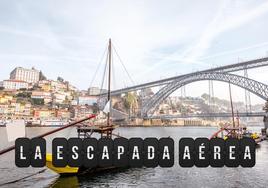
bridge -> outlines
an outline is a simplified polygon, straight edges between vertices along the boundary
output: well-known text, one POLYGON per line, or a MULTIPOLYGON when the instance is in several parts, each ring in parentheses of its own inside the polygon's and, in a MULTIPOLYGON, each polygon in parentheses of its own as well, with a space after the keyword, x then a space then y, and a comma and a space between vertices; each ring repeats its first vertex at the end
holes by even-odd
MULTIPOLYGON (((216 117, 232 117, 232 113, 199 113, 197 114, 186 114, 168 115, 154 115, 143 118, 146 119, 158 119, 167 120, 181 118, 199 118, 216 117)), ((239 113, 239 117, 262 117, 266 115, 268 115, 264 112, 242 112, 244 113, 239 113)))
POLYGON ((162 88, 151 98, 147 102, 143 107, 142 109, 142 113, 145 114, 152 113, 155 111, 155 107, 157 106, 164 100, 172 93, 179 88, 187 84, 198 81, 205 80, 214 80, 221 81, 233 84, 245 89, 265 100, 268 99, 268 85, 266 85, 260 82, 251 79, 236 75, 227 73, 215 72, 201 72, 191 75, 190 77, 186 76, 179 79, 169 84, 162 88))
MULTIPOLYGON (((266 66, 268 66, 268 57, 263 58, 257 59, 255 60, 247 61, 235 64, 228 65, 214 68, 205 70, 176 76, 168 78, 150 82, 133 86, 127 87, 120 89, 111 91, 112 96, 113 95, 116 95, 129 92, 132 91, 140 90, 153 87, 160 86, 172 83, 174 81, 183 77, 187 76, 189 77, 197 73, 212 72, 219 72, 226 73, 235 72, 246 69, 251 69, 266 66)), ((105 93, 101 94, 104 95, 108 95, 105 93)))
MULTIPOLYGON (((242 88, 256 95, 264 100, 268 100, 268 85, 265 84, 252 79, 234 74, 234 72, 256 68, 266 66, 268 65, 268 57, 252 60, 234 64, 227 65, 201 71, 194 72, 186 74, 168 78, 146 83, 124 88, 112 91, 110 95, 117 95, 133 91, 142 90, 148 88, 159 86, 164 86, 148 100, 143 104, 141 112, 141 116, 145 118, 152 117, 152 116, 160 103, 176 90, 185 85, 195 82, 203 80, 213 80, 225 82, 230 83, 237 86, 242 88)), ((251 114, 246 114, 248 118, 251 114)), ((103 93, 102 96, 107 94, 103 93)))

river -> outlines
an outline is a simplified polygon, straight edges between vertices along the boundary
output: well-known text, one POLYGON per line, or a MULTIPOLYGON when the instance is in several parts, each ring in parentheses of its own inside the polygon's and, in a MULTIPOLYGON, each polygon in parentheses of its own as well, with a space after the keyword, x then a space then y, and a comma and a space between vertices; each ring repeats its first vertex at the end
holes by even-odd
MULTIPOLYGON (((5 187, 225 187, 268 187, 268 141, 263 141, 257 149, 256 154, 256 165, 252 168, 244 168, 240 167, 236 168, 209 168, 183 168, 178 165, 178 142, 181 137, 210 137, 217 129, 213 127, 135 127, 131 128, 127 127, 122 127, 115 130, 114 132, 126 137, 140 137, 144 138, 149 137, 172 137, 175 142, 175 165, 171 168, 163 168, 159 167, 153 168, 133 168, 114 172, 98 174, 92 176, 60 178, 58 175, 46 168, 16 168, 14 160, 14 151, 8 153, 0 157, 0 186, 5 187)), ((54 137, 64 136, 67 137, 76 137, 76 128, 70 128, 47 138, 47 150, 51 152, 51 142, 54 137)), ((27 128, 26 133, 29 138, 39 134, 47 131, 52 128, 27 128)), ((7 142, 6 130, 2 127, 0 130, 0 149, 12 144, 7 142)), ((261 126, 254 129, 260 130, 261 126)))

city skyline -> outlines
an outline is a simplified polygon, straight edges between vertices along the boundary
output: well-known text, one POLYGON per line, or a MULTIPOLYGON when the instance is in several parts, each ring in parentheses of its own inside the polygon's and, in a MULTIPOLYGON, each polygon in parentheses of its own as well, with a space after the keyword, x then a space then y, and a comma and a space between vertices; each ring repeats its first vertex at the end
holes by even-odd
MULTIPOLYGON (((0 6, 0 59, 1 71, 0 80, 7 79, 14 68, 20 66, 26 68, 34 67, 42 72, 50 79, 56 79, 59 75, 80 89, 87 89, 90 85, 94 73, 105 49, 109 38, 111 38, 128 71, 137 84, 213 67, 267 56, 268 46, 268 39, 266 35, 268 29, 265 24, 268 13, 268 3, 264 1, 207 1, 201 2, 171 1, 163 3, 158 1, 157 5, 152 1, 138 2, 122 1, 115 2, 82 1, 78 3, 70 1, 49 1, 45 2, 23 1, 1 1, 0 6)), ((187 94, 195 96, 208 93, 207 82, 187 85, 187 94)), ((115 64, 116 84, 114 88, 118 88, 131 85, 126 74, 117 75, 123 68, 115 64)), ((265 74, 268 70, 266 67, 248 71, 249 77, 267 84, 265 74)), ((215 82, 215 96, 228 99, 228 94, 224 94, 225 87, 215 82)), ((234 100, 244 100, 244 90, 234 87, 234 100)), ((100 86, 102 72, 99 72, 93 86, 100 86)), ((252 103, 264 103, 264 101, 252 96, 252 103)))

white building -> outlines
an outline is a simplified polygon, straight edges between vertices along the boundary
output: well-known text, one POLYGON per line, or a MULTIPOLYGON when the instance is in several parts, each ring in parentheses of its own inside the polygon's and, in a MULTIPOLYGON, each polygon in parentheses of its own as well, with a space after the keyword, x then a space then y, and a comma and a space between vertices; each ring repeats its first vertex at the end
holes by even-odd
POLYGON ((90 105, 94 105, 94 103, 97 103, 98 97, 94 96, 79 96, 77 100, 77 104, 80 105, 87 105, 85 104, 90 105))
POLYGON ((30 83, 35 83, 39 81, 40 71, 37 70, 33 68, 31 69, 27 69, 20 67, 16 67, 10 74, 10 79, 14 80, 18 80, 23 81, 30 83))
POLYGON ((63 93, 57 92, 58 93, 53 93, 53 102, 58 103, 64 103, 62 102, 66 99, 67 95, 63 93))
POLYGON ((28 89, 29 85, 27 82, 19 80, 2 80, 4 81, 0 82, 0 87, 4 87, 6 89, 13 90, 17 90, 23 88, 28 89))
POLYGON ((33 91, 31 97, 31 98, 36 99, 44 99, 44 103, 46 104, 52 101, 52 97, 50 92, 40 91, 33 91))
POLYGON ((101 91, 100 88, 96 87, 90 87, 88 90, 88 94, 91 95, 99 95, 101 91))

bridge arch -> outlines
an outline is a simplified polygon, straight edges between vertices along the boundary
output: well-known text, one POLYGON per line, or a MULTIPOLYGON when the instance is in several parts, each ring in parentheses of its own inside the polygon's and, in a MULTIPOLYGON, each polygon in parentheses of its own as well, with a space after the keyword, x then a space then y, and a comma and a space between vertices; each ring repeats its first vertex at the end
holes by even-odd
POLYGON ((221 72, 199 72, 201 73, 197 73, 190 76, 185 76, 178 79, 169 84, 168 84, 162 88, 151 98, 145 103, 142 109, 142 116, 146 116, 150 113, 153 113, 158 105, 164 100, 171 94, 178 89, 183 86, 191 83, 194 82, 205 80, 212 80, 225 82, 230 83, 237 86, 245 89, 263 99, 266 100, 268 99, 268 85, 262 83, 242 76, 221 72))

